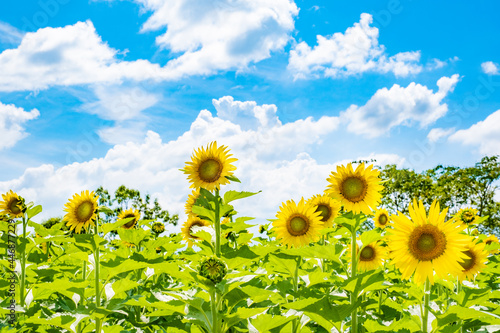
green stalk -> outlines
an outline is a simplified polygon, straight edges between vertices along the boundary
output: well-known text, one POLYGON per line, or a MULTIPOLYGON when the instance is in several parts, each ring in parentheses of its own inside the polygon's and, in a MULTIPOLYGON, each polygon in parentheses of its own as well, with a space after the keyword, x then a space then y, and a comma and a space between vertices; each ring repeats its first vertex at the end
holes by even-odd
POLYGON ((383 291, 381 290, 379 291, 378 306, 378 313, 381 317, 382 313, 381 311, 382 299, 383 291))
POLYGON ((427 333, 428 332, 428 328, 427 326, 429 309, 430 299, 431 288, 429 279, 427 279, 425 283, 424 290, 424 306, 422 320, 422 329, 423 333, 427 333))
MULTIPOLYGON (((298 275, 300 264, 302 260, 303 259, 299 256, 297 259, 297 263, 295 271, 293 277, 293 286, 294 294, 296 295, 298 292, 298 275)), ((292 333, 297 333, 299 330, 300 322, 298 318, 295 318, 292 323, 292 333)))
MULTIPOLYGON (((20 302, 22 307, 26 306, 25 305, 25 296, 26 298, 25 291, 26 293, 25 289, 26 267, 26 246, 24 246, 21 255, 20 259, 21 267, 20 291, 20 302)), ((27 240, 26 239, 26 228, 27 224, 26 215, 23 215, 22 219, 23 229, 23 241, 27 240)))
POLYGON ((212 333, 217 333, 219 332, 218 321, 218 312, 217 305, 216 292, 216 288, 215 286, 209 290, 210 295, 210 299, 212 316, 212 333))
MULTIPOLYGON (((457 296, 459 295, 462 289, 462 286, 461 282, 457 276, 457 296)), ((460 327, 460 328, 459 332, 462 333, 464 332, 463 327, 462 328, 463 321, 461 320, 460 319, 458 323, 460 327)))
POLYGON ((219 200, 220 196, 219 195, 219 190, 217 187, 215 190, 216 203, 215 204, 215 219, 214 223, 215 227, 215 237, 216 235, 215 252, 216 255, 219 259, 221 256, 221 251, 220 242, 221 232, 220 219, 219 212, 220 214, 219 200))
MULTIPOLYGON (((351 235, 351 268, 352 266, 351 274, 352 279, 357 276, 357 264, 356 229, 358 228, 354 228, 351 235)), ((358 318, 357 307, 355 307, 352 312, 351 317, 351 333, 358 333, 358 318)), ((352 292, 350 296, 351 305, 356 304, 357 300, 357 292, 352 292)))
MULTIPOLYGON (((95 272, 95 282, 96 304, 96 309, 101 306, 100 305, 101 301, 100 278, 100 254, 99 245, 98 243, 94 252, 95 272)), ((100 318, 96 317, 96 331, 97 333, 101 333, 101 328, 102 324, 100 318)), ((95 231, 95 235, 98 235, 98 222, 99 218, 96 219, 95 231)))

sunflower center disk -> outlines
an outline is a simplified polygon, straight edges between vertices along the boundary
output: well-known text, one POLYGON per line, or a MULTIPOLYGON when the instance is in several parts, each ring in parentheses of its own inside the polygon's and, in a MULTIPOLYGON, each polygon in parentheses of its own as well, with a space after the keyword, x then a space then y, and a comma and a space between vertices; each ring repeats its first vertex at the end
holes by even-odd
POLYGON ((328 220, 329 219, 331 215, 331 211, 330 211, 329 207, 328 207, 324 205, 318 205, 316 211, 317 212, 319 211, 321 215, 320 215, 323 222, 328 220))
POLYGON ((461 259, 464 261, 459 263, 464 269, 466 271, 473 267, 475 263, 475 258, 474 254, 469 251, 462 252, 468 256, 468 259, 461 259))
POLYGON ((409 243, 409 249, 412 255, 417 259, 423 261, 429 261, 437 258, 443 254, 446 248, 446 243, 447 243, 445 234, 435 226, 427 224, 425 225, 416 227, 410 236, 409 243))
POLYGON ((300 236, 306 234, 309 228, 309 223, 302 217, 296 216, 289 220, 288 229, 290 233, 291 234, 295 236, 300 236))
POLYGON ((199 169, 199 175, 201 180, 209 183, 214 182, 218 180, 221 174, 222 170, 222 168, 219 162, 213 159, 208 159, 200 164, 199 169))
POLYGON ((83 202, 77 207, 76 212, 76 216, 77 220, 81 222, 85 222, 89 220, 93 214, 94 208, 93 204, 90 202, 86 201, 84 202, 83 202))
POLYGON ((462 220, 466 223, 468 224, 474 221, 475 219, 475 217, 473 213, 469 212, 466 212, 462 214, 462 220))
POLYGON ((348 200, 352 202, 357 202, 363 200, 366 194, 366 185, 363 180, 356 177, 349 177, 342 182, 342 193, 344 197, 348 200))
POLYGON ((388 219, 386 215, 381 215, 379 218, 379 224, 384 225, 387 223, 388 219))
POLYGON ((374 249, 370 246, 365 246, 361 251, 360 256, 360 260, 364 261, 368 261, 372 260, 375 255, 375 253, 374 249))
POLYGON ((11 214, 17 214, 21 213, 21 208, 20 210, 19 206, 21 203, 21 201, 17 199, 13 199, 15 200, 12 200, 9 206, 9 210, 13 213, 11 214))

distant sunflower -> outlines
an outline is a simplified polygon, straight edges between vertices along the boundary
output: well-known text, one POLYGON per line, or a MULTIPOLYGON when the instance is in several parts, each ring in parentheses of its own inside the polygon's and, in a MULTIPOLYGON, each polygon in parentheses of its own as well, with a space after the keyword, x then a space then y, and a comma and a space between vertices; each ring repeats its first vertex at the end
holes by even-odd
POLYGON ((299 247, 306 245, 319 239, 320 235, 319 230, 323 228, 323 224, 321 221, 321 213, 313 206, 304 203, 304 199, 302 198, 297 205, 292 199, 282 204, 279 211, 276 215, 277 219, 273 223, 273 227, 276 231, 277 239, 280 239, 282 243, 288 246, 299 247))
POLYGON ((136 248, 136 245, 132 243, 126 241, 122 241, 122 245, 128 248, 132 249, 136 248))
POLYGON ((459 280, 463 280, 467 279, 469 280, 473 280, 475 275, 479 273, 483 269, 487 266, 485 263, 487 260, 488 253, 484 250, 485 244, 483 243, 476 244, 472 239, 466 248, 466 251, 462 252, 467 256, 460 264, 462 267, 462 272, 458 276, 459 280))
POLYGON ((24 212, 26 211, 26 207, 24 203, 24 199, 11 190, 5 194, 2 194, 3 201, 0 201, 0 213, 8 216, 11 218, 18 218, 22 217, 24 212))
POLYGON ((188 174, 188 180, 192 183, 190 187, 193 188, 204 188, 210 191, 220 187, 220 185, 224 185, 230 183, 226 176, 232 176, 235 169, 237 168, 230 163, 237 161, 237 159, 229 157, 233 155, 228 153, 228 148, 224 146, 217 147, 217 142, 215 141, 208 145, 206 149, 202 147, 197 150, 192 156, 190 162, 186 162, 184 173, 188 174))
POLYGON ((440 212, 439 205, 435 200, 431 206, 427 217, 425 208, 421 200, 418 205, 415 199, 409 206, 409 214, 412 220, 400 213, 392 216, 394 230, 389 230, 388 243, 392 261, 402 274, 403 279, 409 279, 414 272, 414 283, 423 284, 428 279, 433 285, 434 279, 434 271, 439 278, 444 279, 449 273, 457 277, 462 271, 462 267, 459 262, 468 257, 464 253, 469 239, 467 235, 460 233, 467 227, 456 223, 452 220, 445 221, 447 209, 440 212))
MULTIPOLYGON (((487 236, 483 241, 486 247, 487 246, 491 244, 494 243, 500 244, 499 240, 498 239, 494 234, 487 236)), ((496 249, 488 251, 493 254, 496 254, 500 252, 500 250, 496 249)))
POLYGON ((193 207, 196 201, 200 196, 200 189, 196 187, 188 197, 187 201, 185 205, 185 212, 187 215, 194 214, 192 211, 192 207, 193 207))
POLYGON ((470 226, 476 223, 479 218, 477 214, 477 209, 469 208, 465 208, 461 209, 455 214, 453 218, 457 221, 468 226, 470 226))
POLYGON ((309 199, 307 203, 315 207, 315 211, 320 213, 320 218, 324 228, 329 228, 333 226, 334 219, 338 216, 341 207, 340 202, 337 201, 325 194, 321 195, 316 195, 309 199))
POLYGON ((373 208, 375 208, 381 199, 381 191, 384 187, 380 184, 379 171, 371 168, 373 168, 372 164, 365 169, 364 163, 359 164, 355 171, 350 162, 347 167, 341 166, 337 166, 337 172, 332 172, 327 181, 330 183, 325 192, 331 197, 339 201, 346 211, 351 211, 355 214, 362 212, 367 215, 371 214, 373 208))
POLYGON ((388 211, 384 209, 381 209, 377 210, 375 215, 374 220, 375 227, 377 227, 383 229, 385 228, 390 221, 390 217, 388 211))
POLYGON ((199 239, 199 237, 193 235, 192 232, 192 228, 196 226, 199 227, 203 227, 211 225, 207 222, 208 221, 202 219, 195 215, 190 215, 185 223, 184 223, 182 229, 181 227, 181 232, 184 240, 187 242, 189 247, 191 247, 194 245, 194 241, 199 239))
POLYGON ((118 216, 118 221, 127 219, 132 218, 131 220, 123 225, 122 224, 122 228, 126 229, 130 229, 134 228, 136 224, 139 220, 141 216, 139 211, 131 208, 121 212, 118 216))
POLYGON ((372 243, 367 245, 362 248, 359 254, 358 269, 361 271, 375 270, 382 265, 382 261, 386 258, 386 250, 381 246, 377 243, 372 243))
POLYGON ((82 194, 75 194, 65 205, 65 210, 67 213, 64 217, 64 221, 68 221, 66 225, 70 227, 70 231, 75 230, 76 233, 80 233, 82 229, 86 230, 90 225, 95 226, 95 221, 97 218, 98 197, 94 193, 87 190, 80 193, 82 194))
POLYGON ((160 234, 165 231, 165 227, 163 223, 159 222, 154 222, 152 226, 152 231, 157 234, 160 234))

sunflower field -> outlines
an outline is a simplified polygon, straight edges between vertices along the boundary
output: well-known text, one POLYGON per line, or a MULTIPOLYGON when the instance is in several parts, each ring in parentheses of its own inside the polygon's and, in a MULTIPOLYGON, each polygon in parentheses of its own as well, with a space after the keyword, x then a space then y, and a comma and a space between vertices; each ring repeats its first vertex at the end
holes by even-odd
POLYGON ((103 217, 112 208, 99 205, 98 196, 89 190, 77 193, 61 208, 66 214, 62 222, 47 226, 36 223, 42 207, 11 191, 3 194, 0 203, 1 230, 0 257, 0 332, 167 332, 214 333, 237 332, 351 332, 500 332, 499 242, 495 235, 481 235, 476 227, 487 217, 481 217, 475 209, 463 207, 452 215, 436 201, 429 205, 414 199, 406 213, 391 214, 380 204, 384 183, 377 168, 360 163, 338 166, 325 181, 325 191, 310 198, 283 202, 268 224, 260 225, 258 234, 251 234, 252 217, 239 216, 231 203, 258 194, 253 192, 224 190, 224 185, 240 181, 235 175, 236 168, 228 147, 213 142, 196 150, 181 170, 187 177, 192 189, 185 206, 187 216, 180 234, 166 235, 164 222, 143 219, 136 209, 124 209, 113 221, 104 221, 103 217))

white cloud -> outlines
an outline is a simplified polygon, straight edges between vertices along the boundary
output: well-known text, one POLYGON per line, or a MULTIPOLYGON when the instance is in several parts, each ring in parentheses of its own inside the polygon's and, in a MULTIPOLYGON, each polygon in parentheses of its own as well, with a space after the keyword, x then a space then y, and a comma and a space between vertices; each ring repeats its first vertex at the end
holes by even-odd
POLYGON ((97 133, 102 141, 112 145, 123 144, 130 142, 141 142, 145 136, 146 130, 146 124, 142 122, 134 120, 135 121, 120 122, 114 126, 110 127, 105 127, 98 130, 97 133))
POLYGON ((0 150, 12 147, 20 140, 28 135, 23 126, 27 121, 37 118, 40 114, 38 110, 34 109, 28 112, 21 108, 11 104, 6 105, 0 102, 0 150))
MULTIPOLYGON (((0 183, 0 193, 13 189, 29 200, 44 205, 43 217, 63 215, 63 206, 74 193, 87 189, 94 189, 101 185, 112 190, 123 184, 159 198, 160 203, 172 213, 178 213, 183 217, 184 203, 190 191, 186 177, 178 169, 184 167, 184 163, 189 160, 193 150, 213 140, 230 147, 232 155, 238 158, 236 175, 242 180, 242 184, 233 183, 222 190, 232 189, 253 191, 264 190, 259 195, 235 203, 235 208, 240 212, 240 216, 258 217, 257 223, 268 223, 265 219, 274 217, 281 202, 290 199, 297 200, 323 191, 327 185, 326 179, 339 161, 320 164, 304 151, 321 143, 324 136, 336 130, 338 126, 338 117, 326 117, 316 120, 309 118, 282 125, 273 112, 275 105, 258 105, 253 102, 239 102, 228 96, 212 101, 220 114, 231 114, 235 122, 215 117, 207 110, 201 111, 189 130, 175 140, 163 143, 159 134, 149 131, 143 142, 119 144, 110 149, 104 157, 81 163, 74 163, 58 168, 48 164, 26 170, 21 177, 0 183), (238 124, 254 113, 254 128, 244 129, 238 124), (262 119, 268 119, 267 125, 262 119), (263 113, 267 116, 259 118, 263 113)), ((353 156, 353 159, 377 159, 379 163, 402 163, 402 158, 392 154, 374 154, 367 156, 353 156)))
POLYGON ((362 134, 368 137, 375 137, 380 136, 389 132, 391 128, 401 125, 411 126, 414 123, 419 123, 420 127, 424 127, 434 122, 445 115, 448 109, 447 103, 441 103, 448 93, 452 92, 459 79, 458 73, 450 77, 443 77, 438 80, 437 85, 439 89, 435 93, 425 86, 412 82, 405 88, 395 84, 390 89, 384 88, 378 90, 364 106, 351 105, 346 111, 341 113, 341 119, 348 124, 347 128, 350 132, 362 134))
POLYGON ((153 106, 159 101, 160 97, 154 94, 149 93, 139 87, 129 88, 121 86, 103 86, 102 85, 94 87, 94 92, 98 100, 94 102, 90 102, 86 103, 82 106, 82 110, 89 113, 98 115, 102 119, 120 121, 130 120, 136 118, 141 115, 141 111, 153 106))
POLYGON ((16 44, 20 43, 23 37, 23 33, 19 30, 16 28, 5 22, 0 21, 0 43, 12 44, 16 44))
POLYGON ((452 134, 455 130, 454 128, 445 129, 441 128, 434 128, 430 130, 427 136, 427 138, 430 142, 434 142, 433 143, 438 141, 442 138, 447 137, 452 134))
POLYGON ((294 27, 294 17, 299 12, 293 0, 220 0, 216 1, 194 0, 134 0, 143 5, 144 9, 153 12, 143 26, 141 31, 153 31, 167 28, 166 32, 156 38, 157 45, 180 54, 179 57, 169 62, 166 67, 174 77, 199 74, 211 74, 218 70, 239 69, 246 68, 248 64, 268 58, 271 52, 282 50, 290 38, 290 34, 294 27))
POLYGON ((491 155, 496 155, 500 154, 500 109, 491 114, 485 119, 476 123, 467 129, 461 130, 458 131, 449 137, 449 141, 454 142, 459 142, 466 145, 478 146, 480 154, 491 155))
POLYGON ((41 90, 56 85, 61 85, 65 86, 81 84, 120 82, 124 79, 139 80, 144 80, 162 75, 161 68, 157 65, 144 60, 130 61, 123 61, 117 58, 118 51, 108 46, 97 34, 92 22, 86 21, 60 28, 44 28, 32 33, 27 33, 18 47, 14 49, 8 49, 0 53, 0 91, 33 90, 41 90))
POLYGON ((491 62, 493 61, 489 61, 487 62, 483 62, 481 65, 481 66, 483 73, 490 75, 499 75, 500 73, 499 69, 500 69, 498 64, 491 62))
POLYGON ((419 63, 420 59, 420 51, 398 53, 392 56, 387 56, 384 46, 378 44, 379 30, 371 25, 373 19, 370 14, 362 13, 359 22, 346 30, 344 34, 336 33, 328 37, 317 35, 317 45, 312 48, 305 42, 301 42, 294 46, 290 52, 289 63, 288 67, 296 79, 311 77, 335 77, 348 76, 363 73, 368 71, 382 73, 392 72, 395 76, 406 76, 421 72, 423 68, 419 63))

